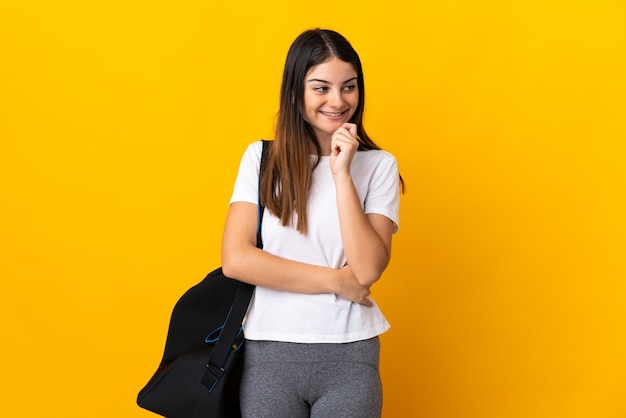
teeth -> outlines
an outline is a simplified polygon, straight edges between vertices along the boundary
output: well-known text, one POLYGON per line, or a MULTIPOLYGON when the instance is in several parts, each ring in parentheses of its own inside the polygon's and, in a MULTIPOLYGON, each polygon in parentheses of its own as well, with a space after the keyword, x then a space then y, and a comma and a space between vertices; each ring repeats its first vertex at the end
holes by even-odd
POLYGON ((321 112, 324 114, 331 117, 336 117, 341 116, 343 112, 332 113, 328 112, 321 112))

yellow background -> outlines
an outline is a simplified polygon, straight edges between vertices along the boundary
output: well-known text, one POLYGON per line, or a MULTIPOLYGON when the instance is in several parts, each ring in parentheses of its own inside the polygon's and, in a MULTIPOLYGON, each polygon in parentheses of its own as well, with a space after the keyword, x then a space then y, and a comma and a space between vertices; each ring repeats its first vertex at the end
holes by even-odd
POLYGON ((625 261, 626 3, 620 0, 502 2, 493 0, 351 1, 346 2, 105 0, 4 1, 0 5, 1 321, 2 417, 153 417, 135 405, 135 395, 153 373, 161 357, 170 311, 179 296, 218 265, 222 224, 240 156, 248 142, 272 137, 283 61, 290 42, 304 29, 319 26, 337 29, 350 39, 364 62, 367 89, 366 126, 375 140, 396 155, 410 192, 402 197, 400 234, 395 237, 392 264, 372 292, 393 325, 383 337, 382 373, 385 391, 384 417, 473 418, 622 418, 626 416, 626 265, 625 261))

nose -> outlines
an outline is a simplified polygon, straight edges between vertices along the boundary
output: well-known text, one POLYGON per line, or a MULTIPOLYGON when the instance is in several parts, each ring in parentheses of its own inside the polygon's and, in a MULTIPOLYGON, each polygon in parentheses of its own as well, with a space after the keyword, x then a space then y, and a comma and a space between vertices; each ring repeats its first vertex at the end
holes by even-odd
POLYGON ((327 101, 329 106, 334 107, 336 108, 341 107, 343 101, 341 93, 341 91, 334 89, 332 89, 329 93, 327 101))

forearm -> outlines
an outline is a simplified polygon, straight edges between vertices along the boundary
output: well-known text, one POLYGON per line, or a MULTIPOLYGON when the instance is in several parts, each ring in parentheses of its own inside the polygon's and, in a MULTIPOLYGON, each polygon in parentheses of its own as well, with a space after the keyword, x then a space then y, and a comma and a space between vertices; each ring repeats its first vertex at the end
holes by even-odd
POLYGON ((273 289, 306 294, 339 293, 340 279, 338 275, 338 270, 325 267, 316 266, 285 259, 266 252, 251 245, 244 245, 234 248, 225 246, 222 251, 222 269, 226 276, 248 283, 273 289))
POLYGON ((390 240, 386 242, 381 235, 374 227, 364 212, 358 195, 350 175, 335 176, 335 182, 337 197, 337 206, 342 240, 347 261, 359 283, 368 286, 376 282, 389 263, 390 256, 391 234, 382 234, 390 240))
POLYGON ((248 283, 273 289, 298 293, 311 294, 334 293, 344 298, 371 307, 371 302, 367 297, 369 293, 369 286, 360 284, 349 266, 339 269, 319 266, 302 263, 273 255, 256 247, 256 216, 257 206, 249 203, 237 202, 231 205, 226 219, 222 245, 222 270, 226 276, 248 283))

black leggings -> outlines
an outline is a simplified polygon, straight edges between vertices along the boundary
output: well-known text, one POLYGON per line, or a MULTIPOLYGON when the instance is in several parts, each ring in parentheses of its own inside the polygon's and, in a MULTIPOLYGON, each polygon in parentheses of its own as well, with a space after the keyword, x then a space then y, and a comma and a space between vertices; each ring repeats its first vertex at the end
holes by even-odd
POLYGON ((325 418, 380 418, 382 408, 382 390, 379 372, 379 359, 380 345, 378 337, 366 340, 342 344, 307 344, 245 340, 244 373, 241 389, 241 405, 243 418, 306 418, 310 417, 325 418))

